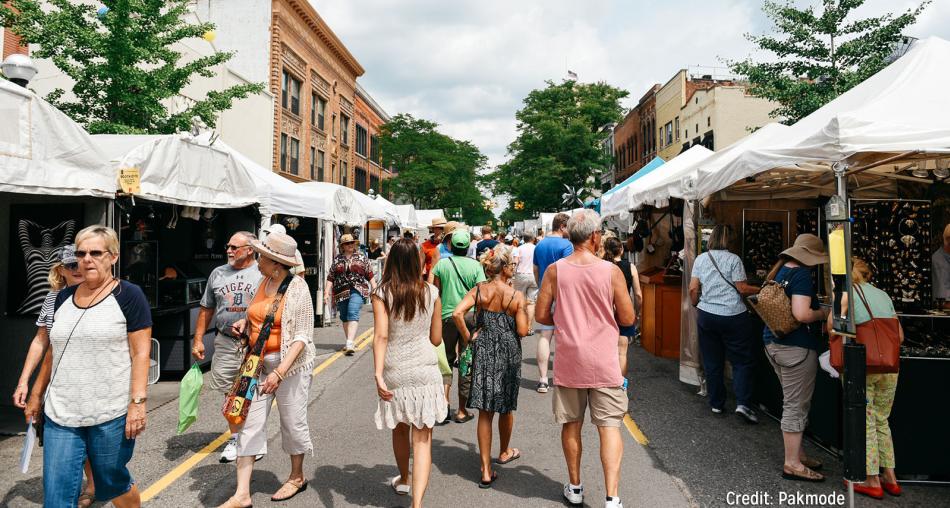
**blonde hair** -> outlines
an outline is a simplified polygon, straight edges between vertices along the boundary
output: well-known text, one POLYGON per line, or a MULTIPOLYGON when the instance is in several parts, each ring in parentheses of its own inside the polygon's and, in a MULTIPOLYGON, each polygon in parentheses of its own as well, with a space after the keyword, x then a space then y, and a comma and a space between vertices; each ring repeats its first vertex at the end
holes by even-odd
POLYGON ((501 273, 505 266, 512 262, 512 250, 510 246, 500 243, 492 249, 486 251, 480 256, 479 260, 484 270, 486 275, 489 279, 501 273))
POLYGON ((97 237, 102 238, 108 251, 113 254, 119 254, 119 241, 118 236, 115 230, 109 227, 102 225, 93 225, 83 229, 76 235, 75 244, 77 248, 84 241, 92 237, 97 237))
POLYGON ((852 259, 852 283, 857 284, 870 282, 872 275, 870 266, 864 260, 854 257, 852 259))
POLYGON ((52 291, 58 291, 63 289, 66 285, 66 279, 62 272, 64 265, 60 262, 55 263, 49 271, 47 279, 52 291))

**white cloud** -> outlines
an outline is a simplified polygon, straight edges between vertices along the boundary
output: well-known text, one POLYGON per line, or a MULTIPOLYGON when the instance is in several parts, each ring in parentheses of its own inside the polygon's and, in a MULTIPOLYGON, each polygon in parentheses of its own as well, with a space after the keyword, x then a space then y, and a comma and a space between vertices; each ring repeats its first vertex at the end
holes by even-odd
MULTIPOLYGON (((404 0, 310 1, 367 71, 359 81, 390 114, 406 112, 441 123, 444 133, 472 141, 489 157, 491 166, 504 162, 506 147, 515 137, 515 113, 530 90, 544 86, 544 80, 561 80, 569 69, 577 73, 581 81, 604 81, 631 92, 624 105, 633 106, 652 84, 666 82, 678 69, 695 65, 722 66, 722 59, 744 58, 754 51, 742 34, 764 32, 770 28, 761 10, 762 0, 603 0, 587 2, 564 0, 486 0, 476 1, 404 0)), ((950 39, 950 2, 939 0, 930 5, 909 33, 918 36, 938 35, 950 39)), ((868 0, 858 15, 878 15, 886 11, 901 12, 920 3, 912 0, 868 0)), ((818 0, 797 0, 797 5, 818 4, 818 0)))

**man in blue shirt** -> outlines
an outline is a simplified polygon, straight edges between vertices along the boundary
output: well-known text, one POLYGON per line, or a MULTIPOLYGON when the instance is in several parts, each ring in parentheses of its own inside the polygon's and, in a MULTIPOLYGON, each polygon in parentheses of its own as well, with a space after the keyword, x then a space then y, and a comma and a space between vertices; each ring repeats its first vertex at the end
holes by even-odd
POLYGON ((482 240, 477 243, 476 252, 476 256, 480 257, 485 251, 493 249, 497 246, 499 242, 493 238, 493 232, 491 226, 484 226, 481 228, 482 240))
MULTIPOLYGON (((567 230, 567 223, 570 217, 564 213, 558 213, 552 221, 552 231, 541 240, 535 247, 533 260, 535 279, 540 288, 546 268, 555 262, 573 253, 573 244, 566 238, 567 230)), ((540 331, 537 350, 537 362, 539 370, 539 380, 537 388, 538 393, 547 393, 549 386, 547 373, 550 356, 550 342, 554 333, 554 326, 539 324, 536 328, 540 331)))

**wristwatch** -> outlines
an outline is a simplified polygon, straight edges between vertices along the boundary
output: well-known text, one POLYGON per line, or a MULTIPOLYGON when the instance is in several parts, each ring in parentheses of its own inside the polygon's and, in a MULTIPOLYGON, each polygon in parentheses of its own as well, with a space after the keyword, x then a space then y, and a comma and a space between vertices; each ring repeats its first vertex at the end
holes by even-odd
POLYGON ((140 397, 136 398, 132 398, 131 401, 132 404, 142 404, 146 402, 147 401, 147 397, 140 397))

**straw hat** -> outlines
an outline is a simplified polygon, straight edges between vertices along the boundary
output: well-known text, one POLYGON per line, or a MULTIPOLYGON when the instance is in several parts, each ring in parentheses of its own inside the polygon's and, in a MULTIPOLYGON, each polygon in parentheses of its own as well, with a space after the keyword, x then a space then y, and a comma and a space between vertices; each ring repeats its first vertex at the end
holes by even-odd
POLYGON ((264 241, 254 240, 250 243, 253 250, 262 256, 271 259, 289 267, 297 266, 298 262, 295 258, 297 250, 297 242, 291 237, 285 234, 275 232, 268 235, 264 241))
POLYGON ((342 245, 340 246, 350 243, 354 243, 359 241, 351 234, 345 234, 341 236, 339 244, 342 245))
POLYGON ((438 227, 445 227, 446 223, 446 219, 442 217, 439 217, 432 219, 431 224, 429 227, 430 229, 438 227))
POLYGON ((446 223, 444 227, 444 231, 446 234, 450 234, 456 230, 459 229, 460 225, 458 222, 454 221, 450 221, 446 223))
POLYGON ((824 245, 820 238, 812 234, 801 234, 796 239, 792 247, 785 250, 780 254, 785 255, 806 266, 812 266, 829 263, 829 257, 824 245))

